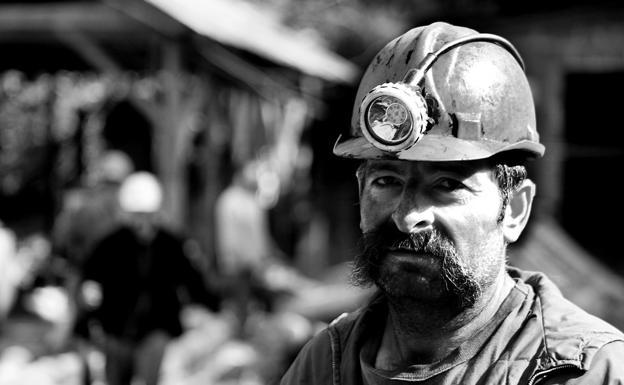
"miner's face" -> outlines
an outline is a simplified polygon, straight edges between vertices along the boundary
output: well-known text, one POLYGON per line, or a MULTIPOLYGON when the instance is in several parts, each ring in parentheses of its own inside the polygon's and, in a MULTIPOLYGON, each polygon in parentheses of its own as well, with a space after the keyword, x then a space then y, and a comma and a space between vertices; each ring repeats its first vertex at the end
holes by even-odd
POLYGON ((405 297, 431 302, 453 299, 467 306, 474 302, 485 289, 492 284, 504 268, 506 243, 498 218, 501 211, 502 199, 493 172, 484 161, 454 162, 430 162, 370 160, 359 169, 361 228, 364 242, 364 252, 356 258, 354 276, 361 283, 373 283, 390 296, 405 297))

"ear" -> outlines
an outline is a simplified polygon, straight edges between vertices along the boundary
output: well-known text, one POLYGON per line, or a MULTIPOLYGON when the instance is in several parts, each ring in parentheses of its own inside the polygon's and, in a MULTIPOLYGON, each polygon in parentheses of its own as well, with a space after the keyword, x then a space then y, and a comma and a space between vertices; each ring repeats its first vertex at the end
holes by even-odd
POLYGON ((528 221, 530 215, 533 199, 535 195, 536 187, 532 180, 526 179, 518 188, 511 193, 509 203, 505 210, 505 214, 502 225, 505 239, 508 243, 512 243, 518 240, 528 221))

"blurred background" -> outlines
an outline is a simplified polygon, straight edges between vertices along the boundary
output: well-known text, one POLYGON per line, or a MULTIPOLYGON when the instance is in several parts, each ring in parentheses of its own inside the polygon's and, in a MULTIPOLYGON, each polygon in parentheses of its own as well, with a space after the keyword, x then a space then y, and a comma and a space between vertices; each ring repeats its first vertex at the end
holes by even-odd
POLYGON ((278 379, 305 340, 342 312, 356 308, 370 293, 348 286, 348 262, 359 249, 356 162, 332 157, 332 146, 338 134, 349 126, 354 94, 364 68, 384 44, 413 26, 441 20, 504 36, 517 47, 525 61, 536 104, 539 133, 547 149, 545 157, 532 164, 530 172, 538 187, 533 219, 522 239, 510 248, 510 264, 547 273, 574 303, 624 329, 624 260, 619 249, 617 218, 624 216, 614 172, 624 164, 624 130, 620 129, 618 91, 624 87, 624 5, 617 1, 585 0, 508 2, 500 0, 255 0, 180 0, 4 1, 0 1, 0 324, 0 384, 106 384, 102 351, 88 336, 78 349, 71 324, 75 316, 70 284, 76 273, 75 255, 86 255, 104 231, 107 209, 97 208, 84 215, 75 213, 97 201, 89 193, 98 185, 126 175, 120 162, 105 163, 111 153, 124 155, 132 170, 152 172, 163 185, 161 213, 168 228, 185 236, 185 252, 205 281, 227 304, 219 313, 187 306, 183 315, 184 333, 170 344, 163 360, 161 384, 269 384, 278 379), (239 300, 228 283, 233 269, 227 256, 236 246, 263 253, 259 276, 268 297, 256 298, 253 286, 243 316, 227 303, 239 300), (232 209, 247 207, 244 198, 223 198, 238 181, 244 174, 257 215, 254 229, 237 228, 232 209))

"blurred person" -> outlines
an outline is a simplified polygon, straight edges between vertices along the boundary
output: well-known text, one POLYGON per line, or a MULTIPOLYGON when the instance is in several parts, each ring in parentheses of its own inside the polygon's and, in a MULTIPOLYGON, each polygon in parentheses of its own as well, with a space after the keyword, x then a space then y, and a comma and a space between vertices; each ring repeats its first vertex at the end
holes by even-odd
POLYGON ((76 349, 84 359, 85 384, 91 383, 91 375, 87 359, 92 347, 88 339, 87 320, 88 313, 80 305, 80 280, 86 258, 100 240, 118 226, 121 216, 121 211, 118 200, 118 191, 124 179, 134 171, 134 165, 128 154, 119 150, 111 149, 105 151, 95 162, 93 169, 84 183, 75 188, 68 190, 64 197, 61 208, 54 221, 51 236, 53 258, 50 259, 47 274, 50 280, 59 280, 69 296, 69 320, 59 326, 65 330, 58 330, 57 344, 59 348, 65 346, 76 349))
POLYGON ((257 161, 251 161, 235 172, 231 184, 224 189, 218 197, 215 204, 215 223, 217 264, 220 273, 224 278, 230 294, 228 299, 234 313, 242 329, 249 315, 250 306, 259 305, 266 310, 269 300, 258 280, 275 251, 269 230, 268 213, 261 203, 258 192, 258 165, 257 161))
POLYGON ((20 267, 17 257, 18 253, 17 238, 13 230, 8 227, 0 220, 0 334, 15 303, 18 293, 23 274, 20 267))
POLYGON ((248 321, 253 318, 254 313, 273 313, 281 300, 291 297, 296 291, 315 285, 314 281, 304 276, 291 266, 291 260, 277 244, 270 229, 268 208, 259 184, 263 166, 260 161, 254 160, 247 163, 236 171, 231 184, 222 191, 215 202, 215 223, 217 266, 229 294, 226 303, 228 309, 234 313, 238 323, 239 335, 244 335, 249 326, 248 321))
POLYGON ((232 182, 217 198, 215 206, 215 222, 217 265, 230 294, 227 303, 238 319, 240 332, 244 334, 247 321, 254 312, 273 312, 279 300, 291 295, 295 291, 315 283, 303 276, 290 265, 289 261, 275 241, 270 230, 268 211, 260 191, 259 180, 262 171, 260 161, 255 160, 249 162, 235 172, 232 182))
POLYGON ((374 285, 378 293, 361 309, 338 318, 306 344, 283 378, 281 384, 570 384, 624 384, 624 333, 571 303, 544 273, 523 271, 506 265, 506 249, 521 236, 529 219, 536 186, 527 176, 526 161, 543 155, 545 149, 537 133, 533 100, 520 55, 510 43, 499 36, 479 33, 471 29, 439 22, 409 30, 386 45, 375 57, 362 77, 354 104, 351 129, 339 137, 334 147, 334 155, 363 160, 357 174, 363 251, 353 261, 352 282, 361 285, 374 285))
POLYGON ((258 167, 256 162, 251 162, 235 172, 232 183, 223 190, 217 199, 215 207, 217 228, 217 249, 219 268, 225 275, 233 275, 245 270, 252 270, 259 269, 271 255, 271 236, 269 232, 268 218, 266 209, 262 206, 258 196, 258 167))
POLYGON ((11 313, 18 304, 22 305, 22 298, 36 286, 40 273, 45 267, 50 255, 50 245, 48 239, 43 235, 39 233, 30 234, 19 239, 14 231, 0 221, 0 330, 7 321, 11 313))
POLYGON ((96 242, 115 227, 120 217, 120 210, 117 198, 118 189, 125 178, 134 171, 134 166, 129 156, 124 152, 117 150, 108 150, 96 162, 94 169, 85 185, 69 191, 66 195, 62 206, 54 222, 52 236, 52 241, 55 254, 67 261, 72 268, 79 270, 84 260, 96 242))
POLYGON ((109 385, 126 385, 139 378, 146 385, 157 385, 163 353, 171 339, 179 336, 183 331, 181 312, 186 304, 198 304, 212 311, 218 310, 219 299, 185 253, 184 238, 167 229, 160 216, 162 200, 162 188, 159 181, 152 173, 137 172, 128 176, 120 187, 118 197, 123 216, 121 225, 98 242, 85 264, 82 279, 82 296, 84 305, 91 309, 89 315, 90 335, 102 349, 105 355, 105 373, 109 385))

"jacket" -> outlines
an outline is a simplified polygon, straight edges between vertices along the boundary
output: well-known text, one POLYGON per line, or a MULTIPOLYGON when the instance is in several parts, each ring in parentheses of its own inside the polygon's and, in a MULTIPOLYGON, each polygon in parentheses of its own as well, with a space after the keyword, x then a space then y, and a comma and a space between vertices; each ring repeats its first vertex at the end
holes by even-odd
POLYGON ((201 304, 212 310, 217 310, 220 302, 218 295, 209 288, 200 272, 184 252, 184 239, 162 228, 158 229, 154 238, 149 244, 144 244, 137 239, 132 230, 124 226, 110 233, 99 242, 87 261, 83 273, 83 279, 96 281, 101 285, 102 303, 89 317, 99 322, 105 332, 116 337, 132 341, 138 341, 154 330, 161 330, 176 338, 183 332, 179 314, 186 301, 201 304))
MULTIPOLYGON (((517 283, 508 298, 509 312, 494 328, 482 344, 463 344, 453 364, 442 361, 428 370, 425 376, 410 378, 419 384, 562 384, 624 384, 624 334, 609 324, 587 313, 564 298, 558 288, 544 274, 509 268, 508 272, 517 283)), ((281 385, 305 384, 314 385, 363 385, 360 355, 363 344, 375 330, 382 330, 387 307, 382 295, 378 295, 365 308, 339 317, 304 346, 282 379, 281 385)))

